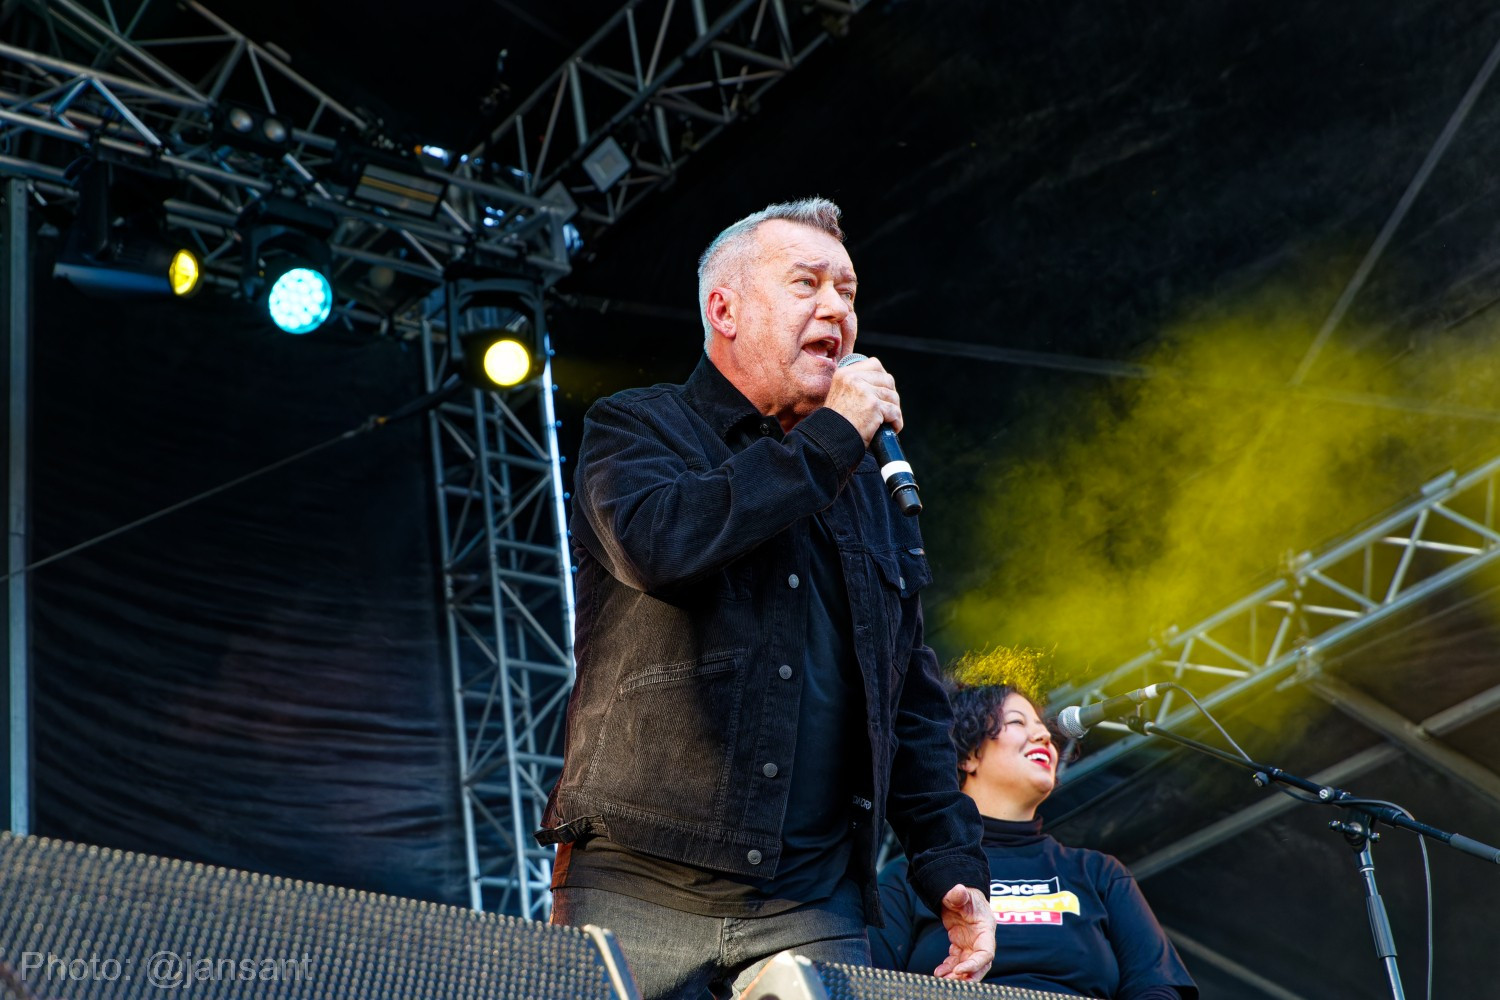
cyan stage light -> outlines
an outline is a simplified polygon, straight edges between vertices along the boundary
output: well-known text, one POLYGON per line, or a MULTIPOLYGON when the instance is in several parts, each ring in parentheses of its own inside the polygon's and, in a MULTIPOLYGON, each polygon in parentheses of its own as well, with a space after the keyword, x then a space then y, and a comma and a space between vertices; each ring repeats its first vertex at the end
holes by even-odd
POLYGON ((272 280, 267 298, 267 308, 273 322, 283 331, 293 334, 304 334, 316 329, 326 321, 331 311, 333 300, 332 288, 327 276, 313 267, 296 264, 288 267, 272 280))
POLYGON ((305 334, 317 329, 329 318, 335 300, 331 279, 331 251, 327 241, 335 227, 332 214, 285 197, 270 196, 256 201, 242 213, 240 224, 245 239, 241 289, 248 301, 260 303, 278 329, 294 334, 305 334))

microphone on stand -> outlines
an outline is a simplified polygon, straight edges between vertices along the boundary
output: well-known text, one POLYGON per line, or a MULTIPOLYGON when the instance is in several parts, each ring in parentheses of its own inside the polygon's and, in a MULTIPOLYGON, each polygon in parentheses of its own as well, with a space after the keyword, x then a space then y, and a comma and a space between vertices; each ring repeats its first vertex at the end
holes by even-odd
POLYGON ((1072 739, 1081 739, 1092 727, 1105 720, 1119 718, 1133 713, 1136 707, 1165 693, 1166 684, 1155 684, 1085 706, 1070 706, 1063 709, 1055 718, 1057 728, 1066 736, 1072 739))
MULTIPOLYGON (((919 490, 910 465, 906 460, 896 433, 889 423, 882 425, 871 440, 870 449, 879 464, 882 477, 892 498, 901 514, 909 517, 918 514, 924 509, 918 494, 919 490)), ((867 356, 857 353, 850 353, 838 362, 838 367, 865 360, 867 356)))

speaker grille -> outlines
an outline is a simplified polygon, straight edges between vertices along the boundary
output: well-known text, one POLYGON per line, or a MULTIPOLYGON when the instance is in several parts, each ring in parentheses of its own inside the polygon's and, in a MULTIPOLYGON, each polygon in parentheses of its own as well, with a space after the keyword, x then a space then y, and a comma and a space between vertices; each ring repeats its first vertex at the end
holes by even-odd
POLYGON ((599 948, 585 931, 429 903, 65 842, 0 833, 0 996, 168 1000, 179 989, 184 1000, 255 997, 300 998, 429 998, 445 1000, 540 998, 603 1000, 618 996, 599 948))
POLYGON ((998 985, 968 983, 935 978, 930 976, 830 963, 813 962, 829 1000, 937 1000, 941 998, 981 1000, 1075 1000, 1067 995, 998 985))

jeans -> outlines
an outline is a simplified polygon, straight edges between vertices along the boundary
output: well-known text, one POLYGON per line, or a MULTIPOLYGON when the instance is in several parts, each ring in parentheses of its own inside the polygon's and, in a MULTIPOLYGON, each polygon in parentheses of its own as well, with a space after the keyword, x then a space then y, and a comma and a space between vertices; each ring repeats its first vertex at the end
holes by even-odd
POLYGON ((846 878, 829 899, 770 916, 738 918, 697 915, 606 890, 579 887, 555 889, 551 923, 577 926, 592 924, 612 930, 644 1000, 724 1000, 741 995, 772 956, 788 948, 813 960, 858 965, 871 964, 860 887, 846 878))

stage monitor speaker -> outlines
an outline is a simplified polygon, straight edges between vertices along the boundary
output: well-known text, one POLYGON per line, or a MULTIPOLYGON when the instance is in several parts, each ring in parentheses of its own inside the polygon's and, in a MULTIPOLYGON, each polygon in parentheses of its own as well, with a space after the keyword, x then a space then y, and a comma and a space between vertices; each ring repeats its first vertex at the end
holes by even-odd
POLYGON ((742 1000, 1077 1000, 1068 995, 995 985, 961 982, 924 975, 814 961, 790 952, 782 952, 772 959, 744 993, 742 1000))
POLYGON ((169 1000, 223 1000, 252 997, 307 1000, 638 1000, 638 994, 611 933, 597 928, 556 927, 512 917, 168 859, 6 833, 0 835, 0 999, 169 1000))

